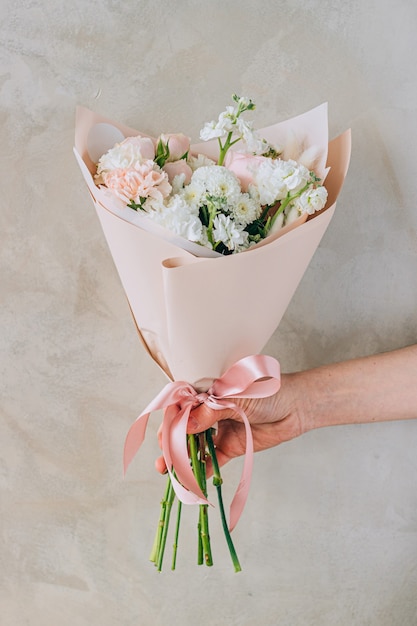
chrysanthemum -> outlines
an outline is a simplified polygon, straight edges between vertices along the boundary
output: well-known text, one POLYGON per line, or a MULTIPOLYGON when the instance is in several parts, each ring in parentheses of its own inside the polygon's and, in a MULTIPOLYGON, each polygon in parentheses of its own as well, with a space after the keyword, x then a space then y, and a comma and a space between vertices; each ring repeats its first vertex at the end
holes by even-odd
POLYGON ((261 210, 260 204, 255 201, 248 193, 242 193, 237 202, 233 205, 232 209, 232 213, 234 218, 240 225, 245 226, 249 224, 255 220, 260 216, 261 210))
POLYGON ((225 167, 216 165, 198 168, 193 174, 192 179, 192 183, 196 183, 204 187, 208 195, 216 197, 221 197, 225 198, 230 206, 236 203, 241 193, 240 183, 237 177, 225 167))

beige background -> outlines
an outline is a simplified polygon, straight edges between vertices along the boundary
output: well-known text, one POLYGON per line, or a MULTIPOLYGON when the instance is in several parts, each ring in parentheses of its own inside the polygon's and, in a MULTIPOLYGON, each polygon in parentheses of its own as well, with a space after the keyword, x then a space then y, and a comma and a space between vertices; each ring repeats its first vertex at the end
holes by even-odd
MULTIPOLYGON (((158 416, 154 417, 146 445, 124 481, 121 474, 122 446, 129 424, 165 382, 137 339, 122 289, 72 152, 75 105, 80 104, 146 132, 185 131, 196 141, 200 126, 223 109, 233 92, 251 96, 258 105, 256 121, 260 127, 300 113, 328 100, 331 137, 351 126, 353 134, 353 159, 335 216, 281 324, 264 351, 278 358, 287 371, 413 344, 417 338, 416 46, 417 5, 411 0, 221 1, 72 0, 2 0, 0 17, 1 257, 0 596, 1 626, 186 626, 194 624, 224 626, 414 626, 417 622, 417 421, 319 430, 256 457, 253 485, 246 510, 234 536, 244 571, 234 575, 215 514, 211 516, 216 567, 199 569, 194 563, 194 509, 185 512, 177 572, 157 574, 147 560, 165 481, 154 472, 158 416)), ((225 470, 226 484, 234 484, 240 469, 239 460, 225 470)), ((265 276, 265 288, 272 288, 279 275, 265 276)))

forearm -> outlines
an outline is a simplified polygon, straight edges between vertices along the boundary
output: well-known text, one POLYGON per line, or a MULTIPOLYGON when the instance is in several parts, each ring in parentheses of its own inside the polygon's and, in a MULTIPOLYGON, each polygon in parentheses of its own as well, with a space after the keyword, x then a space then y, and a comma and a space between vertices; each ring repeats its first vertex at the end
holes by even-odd
POLYGON ((283 376, 283 389, 291 395, 301 422, 305 431, 326 426, 417 418, 417 345, 379 355, 356 359, 283 376))

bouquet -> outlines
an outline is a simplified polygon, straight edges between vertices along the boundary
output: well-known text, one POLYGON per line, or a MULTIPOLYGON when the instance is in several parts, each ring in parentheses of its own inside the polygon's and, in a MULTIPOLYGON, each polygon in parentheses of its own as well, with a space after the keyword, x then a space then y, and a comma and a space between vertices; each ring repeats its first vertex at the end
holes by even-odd
POLYGON ((169 475, 151 559, 161 570, 174 497, 179 498, 171 568, 175 569, 182 503, 199 505, 197 541, 198 563, 213 564, 208 522, 209 497, 206 464, 210 459, 223 528, 235 571, 241 570, 231 535, 247 500, 253 459, 253 446, 249 421, 234 400, 240 397, 265 397, 279 390, 280 374, 278 361, 260 352, 277 327, 334 213, 336 199, 346 174, 350 155, 350 131, 328 144, 327 105, 322 105, 303 115, 256 132, 244 114, 255 109, 251 99, 233 96, 233 103, 216 120, 205 124, 200 135, 203 143, 192 145, 184 134, 162 134, 156 139, 80 108, 77 113, 75 154, 88 186, 125 291, 139 336, 148 352, 170 380, 132 425, 126 439, 124 459, 126 470, 143 441, 150 413, 163 408, 162 450, 169 475), (187 423, 191 410, 203 402, 215 410, 232 407, 246 426, 246 450, 241 479, 232 501, 228 522, 223 502, 222 483, 212 429, 198 435, 187 435, 187 423), (227 317, 218 313, 226 309, 227 317))

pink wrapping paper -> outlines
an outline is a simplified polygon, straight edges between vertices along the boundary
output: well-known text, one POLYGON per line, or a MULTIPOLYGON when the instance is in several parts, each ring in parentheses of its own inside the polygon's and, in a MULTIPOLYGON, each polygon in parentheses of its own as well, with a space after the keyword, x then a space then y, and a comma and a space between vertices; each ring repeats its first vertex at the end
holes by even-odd
MULTIPOLYGON (((81 108, 77 110, 75 154, 90 192, 141 338, 150 355, 170 379, 186 381, 204 391, 233 364, 243 357, 260 353, 278 325, 334 214, 337 199, 347 172, 350 156, 351 139, 349 130, 328 144, 327 135, 327 106, 323 105, 308 113, 259 131, 271 142, 289 147, 291 143, 302 143, 304 149, 317 148, 315 172, 324 177, 330 167, 325 183, 329 195, 325 209, 289 231, 276 234, 247 251, 233 255, 208 258, 197 256, 179 240, 162 229, 131 223, 128 209, 120 208, 107 191, 97 188, 94 183, 95 162, 107 149, 125 136, 143 134, 81 108)), ((192 145, 192 151, 203 153, 213 158, 217 157, 217 142, 192 145)))

